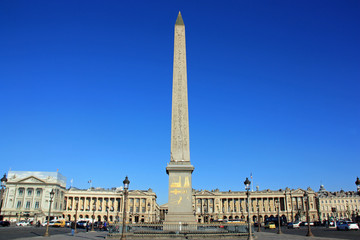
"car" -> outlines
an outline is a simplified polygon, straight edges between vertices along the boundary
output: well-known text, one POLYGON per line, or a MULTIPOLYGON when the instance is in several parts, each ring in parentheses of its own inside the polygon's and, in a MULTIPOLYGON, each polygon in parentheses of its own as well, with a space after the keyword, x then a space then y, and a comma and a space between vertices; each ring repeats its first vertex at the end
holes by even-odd
POLYGON ((28 226, 31 224, 29 222, 25 221, 21 221, 17 223, 16 222, 16 226, 28 226))
POLYGON ((66 227, 71 227, 71 221, 66 221, 65 224, 66 227))
POLYGON ((87 221, 81 220, 83 221, 78 221, 77 224, 77 228, 84 228, 85 230, 87 223, 87 221))
POLYGON ((264 227, 266 230, 266 228, 271 229, 275 229, 276 227, 275 223, 273 222, 267 222, 264 227))
POLYGON ((342 221, 344 222, 339 222, 339 224, 337 224, 337 230, 357 230, 355 231, 359 230, 359 228, 358 224, 350 221, 342 221))
MULTIPOLYGON (((50 226, 54 225, 55 221, 56 220, 52 220, 49 222, 49 226, 50 226)), ((46 221, 41 224, 41 225, 45 227, 47 226, 47 221, 46 221)))
POLYGON ((287 227, 288 229, 293 228, 300 228, 300 226, 301 222, 299 221, 297 222, 292 223, 294 222, 292 222, 288 223, 287 227))
POLYGON ((10 222, 8 221, 0 221, 0 226, 5 227, 10 226, 10 222))
POLYGON ((65 220, 57 220, 57 222, 56 220, 52 226, 53 227, 65 227, 66 223, 65 220))
MULTIPOLYGON (((301 221, 300 226, 306 226, 309 224, 306 222, 302 222, 301 221)), ((310 226, 314 226, 314 223, 312 222, 310 222, 310 226)))

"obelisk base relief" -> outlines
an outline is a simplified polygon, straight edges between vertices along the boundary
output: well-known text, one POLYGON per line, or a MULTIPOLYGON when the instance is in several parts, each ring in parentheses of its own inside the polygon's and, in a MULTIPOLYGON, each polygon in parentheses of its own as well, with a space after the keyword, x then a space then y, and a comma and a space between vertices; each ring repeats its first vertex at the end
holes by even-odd
POLYGON ((182 162, 170 162, 167 167, 166 170, 169 176, 169 193, 168 210, 168 214, 166 215, 165 224, 192 224, 196 223, 195 215, 194 214, 192 204, 192 173, 194 168, 191 164, 182 162))

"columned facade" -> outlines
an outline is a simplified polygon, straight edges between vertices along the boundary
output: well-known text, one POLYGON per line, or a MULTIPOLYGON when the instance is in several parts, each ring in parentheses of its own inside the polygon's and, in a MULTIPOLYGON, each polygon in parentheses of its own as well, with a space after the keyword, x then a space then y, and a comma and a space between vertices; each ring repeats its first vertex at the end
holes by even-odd
POLYGON ((50 193, 53 189, 55 193, 53 200, 51 212, 51 217, 61 217, 63 212, 64 204, 64 199, 66 191, 66 178, 57 172, 41 172, 19 171, 9 171, 7 185, 3 201, 2 214, 6 220, 15 221, 19 221, 25 219, 30 219, 43 222, 47 219, 50 203, 50 193))
MULTIPOLYGON (((251 220, 257 223, 258 214, 261 222, 262 221, 269 217, 276 217, 278 214, 278 207, 280 204, 280 217, 287 221, 291 221, 300 220, 305 221, 306 206, 305 193, 308 193, 309 197, 309 212, 311 221, 317 220, 317 213, 315 201, 315 193, 312 189, 304 190, 300 189, 292 190, 288 189, 273 191, 272 190, 256 191, 250 192, 250 204, 251 220)), ((248 213, 246 205, 247 197, 245 191, 235 191, 221 192, 217 190, 210 191, 202 190, 193 192, 193 202, 196 218, 199 223, 211 222, 215 220, 246 220, 248 213)))
MULTIPOLYGON (((94 189, 83 190, 72 188, 67 191, 65 198, 64 219, 71 221, 77 219, 91 220, 94 214, 95 221, 122 222, 122 220, 124 205, 123 199, 124 193, 121 188, 108 190, 99 188, 94 189)), ((131 223, 138 223, 143 222, 147 223, 159 221, 159 207, 156 202, 156 194, 150 189, 146 191, 135 190, 133 191, 129 191, 127 206, 126 219, 131 223)))

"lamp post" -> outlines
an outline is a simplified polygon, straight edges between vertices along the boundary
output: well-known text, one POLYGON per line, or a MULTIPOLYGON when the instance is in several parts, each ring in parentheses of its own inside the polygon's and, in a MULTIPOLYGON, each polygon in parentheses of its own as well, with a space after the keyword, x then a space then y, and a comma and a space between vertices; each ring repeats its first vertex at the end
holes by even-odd
POLYGON ((277 234, 282 234, 281 229, 280 214, 280 202, 281 201, 277 200, 277 206, 278 220, 278 230, 277 234))
POLYGON ((251 228, 251 223, 250 206, 250 191, 249 193, 251 181, 247 180, 249 179, 247 177, 246 180, 244 182, 246 192, 247 196, 247 200, 248 216, 248 240, 253 240, 251 228))
POLYGON ((261 225, 259 212, 260 208, 260 206, 258 203, 257 206, 258 218, 257 216, 258 224, 258 228, 257 232, 261 232, 261 226, 259 225, 261 225))
POLYGON ((1 215, 1 211, 3 203, 4 195, 4 190, 6 186, 7 178, 6 179, 6 174, 4 174, 4 175, 1 179, 1 191, 0 206, 0 217, 1 215))
POLYGON ((126 214, 127 200, 128 190, 130 182, 128 179, 127 175, 124 181, 123 180, 124 188, 124 203, 123 214, 123 218, 122 231, 121 240, 126 240, 125 230, 126 222, 126 214))
POLYGON ((48 237, 50 236, 49 233, 49 225, 50 219, 51 207, 53 200, 53 198, 55 193, 53 189, 52 189, 50 193, 50 202, 48 216, 47 222, 46 231, 44 235, 44 237, 48 237))
POLYGON ((305 192, 305 196, 304 196, 306 203, 306 219, 308 227, 308 231, 306 235, 306 236, 310 237, 314 236, 313 235, 311 231, 310 223, 309 210, 309 197, 308 192, 305 192))
POLYGON ((95 212, 96 208, 94 203, 93 205, 93 209, 92 222, 92 227, 91 231, 93 232, 94 230, 94 226, 95 216, 95 212))
POLYGON ((77 233, 77 217, 78 205, 79 201, 76 197, 75 204, 75 220, 74 233, 77 233))

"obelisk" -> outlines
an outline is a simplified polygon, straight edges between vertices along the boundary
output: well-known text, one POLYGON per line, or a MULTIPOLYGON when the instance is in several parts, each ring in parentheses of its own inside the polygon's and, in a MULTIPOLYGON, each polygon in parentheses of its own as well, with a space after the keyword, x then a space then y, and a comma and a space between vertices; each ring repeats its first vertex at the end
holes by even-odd
POLYGON ((175 24, 173 72, 172 108, 171 143, 171 148, 170 161, 166 167, 166 171, 169 176, 169 187, 168 212, 164 223, 196 223, 192 205, 192 173, 194 169, 190 162, 189 133, 188 106, 187 83, 186 51, 185 40, 185 27, 180 11, 175 24))

